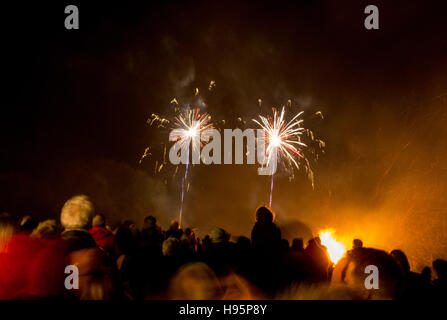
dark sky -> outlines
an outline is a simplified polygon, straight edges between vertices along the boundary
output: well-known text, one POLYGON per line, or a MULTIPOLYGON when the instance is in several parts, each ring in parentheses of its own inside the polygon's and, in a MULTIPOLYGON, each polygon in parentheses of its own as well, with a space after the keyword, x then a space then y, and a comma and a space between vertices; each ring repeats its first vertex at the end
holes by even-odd
MULTIPOLYGON (((308 1, 153 1, 135 2, 79 1, 6 5, 2 7, 3 95, 2 111, 1 176, 2 187, 0 209, 19 215, 30 214, 40 218, 56 217, 64 201, 73 194, 85 193, 91 196, 98 210, 106 214, 112 222, 129 217, 140 223, 145 215, 152 213, 164 224, 177 215, 179 202, 179 181, 162 175, 154 175, 152 161, 138 162, 145 147, 160 139, 160 133, 146 126, 146 119, 154 112, 163 114, 172 106, 168 103, 174 96, 181 102, 190 102, 196 87, 202 91, 207 111, 216 120, 226 119, 230 128, 239 116, 248 121, 260 112, 267 113, 270 107, 284 105, 289 98, 309 116, 320 109, 325 117, 323 121, 309 123, 316 134, 326 142, 326 152, 315 165, 315 191, 299 172, 292 182, 280 173, 275 183, 274 206, 284 230, 295 221, 303 222, 314 232, 324 227, 334 227, 339 235, 349 240, 358 235, 368 244, 390 249, 401 246, 418 266, 434 257, 446 257, 446 177, 447 22, 445 1, 308 1), (64 30, 64 6, 75 3, 80 9, 80 30, 64 30), (365 30, 363 9, 370 3, 379 7, 380 30, 365 30), (217 81, 213 93, 206 91, 210 80, 217 81), (263 99, 264 109, 259 109, 257 98, 263 99)), ((269 178, 256 175, 256 166, 197 166, 190 172, 191 186, 185 201, 185 222, 206 232, 217 224, 234 234, 248 234, 252 225, 255 206, 268 200, 269 178)))

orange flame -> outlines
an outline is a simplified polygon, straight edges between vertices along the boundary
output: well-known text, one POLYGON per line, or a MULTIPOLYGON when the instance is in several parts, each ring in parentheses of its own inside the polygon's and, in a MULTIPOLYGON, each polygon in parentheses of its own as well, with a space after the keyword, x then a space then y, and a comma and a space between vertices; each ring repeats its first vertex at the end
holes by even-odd
POLYGON ((336 232, 332 229, 326 229, 319 232, 319 236, 321 240, 322 245, 324 245, 327 249, 329 256, 330 260, 335 264, 342 258, 346 251, 346 245, 343 243, 336 240, 333 235, 336 232))

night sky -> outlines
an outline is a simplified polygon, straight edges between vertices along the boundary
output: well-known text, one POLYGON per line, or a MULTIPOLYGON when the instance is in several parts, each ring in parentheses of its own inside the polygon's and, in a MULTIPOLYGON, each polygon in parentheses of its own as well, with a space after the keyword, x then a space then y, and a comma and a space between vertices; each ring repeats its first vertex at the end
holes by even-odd
MULTIPOLYGON (((140 225, 145 215, 154 214, 164 227, 178 214, 180 180, 169 175, 153 175, 154 162, 148 159, 138 164, 145 147, 165 138, 145 123, 152 113, 166 113, 174 96, 181 102, 194 104, 194 89, 199 88, 208 113, 217 121, 227 119, 227 128, 236 128, 238 116, 249 122, 260 113, 268 114, 271 107, 282 107, 289 99, 309 116, 321 110, 325 119, 308 123, 317 135, 326 142, 325 152, 314 166, 315 190, 301 172, 291 182, 283 172, 276 178, 272 204, 284 234, 300 233, 306 237, 322 228, 331 227, 348 242, 358 236, 368 245, 386 249, 403 248, 416 269, 435 258, 447 258, 447 142, 447 3, 443 1, 278 1, 149 1, 139 2, 77 1, 2 5, 2 88, 1 196, 0 209, 20 216, 28 214, 40 219, 57 217, 65 200, 74 194, 85 193, 91 197, 98 211, 105 214, 112 225, 123 219, 133 219, 140 225), (363 9, 370 3, 379 7, 380 30, 365 30, 363 9), (66 30, 64 9, 67 4, 76 4, 80 12, 80 30, 66 30), (211 93, 207 89, 211 79, 217 84, 211 93)), ((191 187, 185 198, 184 222, 204 233, 219 225, 234 235, 249 234, 254 220, 254 210, 259 204, 269 202, 269 177, 256 175, 257 165, 199 165, 190 171, 191 187)))

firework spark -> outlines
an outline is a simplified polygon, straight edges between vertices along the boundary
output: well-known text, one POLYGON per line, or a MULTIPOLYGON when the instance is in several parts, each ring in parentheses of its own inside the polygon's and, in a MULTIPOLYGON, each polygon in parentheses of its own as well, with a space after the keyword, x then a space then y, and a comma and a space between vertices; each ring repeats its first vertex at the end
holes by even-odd
MULTIPOLYGON (((187 153, 185 173, 182 179, 182 184, 181 203, 179 215, 179 225, 182 226, 182 216, 185 188, 185 184, 187 180, 189 167, 189 146, 191 145, 194 153, 195 151, 197 155, 203 145, 201 136, 207 135, 208 131, 213 128, 211 121, 211 117, 206 113, 200 114, 200 109, 198 108, 192 110, 188 110, 174 118, 176 129, 174 129, 179 135, 178 144, 179 142, 181 148, 186 148, 187 153), (200 143, 193 143, 198 140, 200 143)), ((189 182, 188 184, 188 190, 189 188, 189 182)))
POLYGON ((278 160, 282 157, 284 157, 295 165, 297 169, 299 169, 299 165, 295 158, 297 157, 304 158, 301 148, 303 147, 307 147, 307 145, 301 142, 300 136, 304 133, 306 129, 300 126, 304 120, 299 118, 303 114, 303 110, 297 114, 288 122, 284 119, 285 113, 285 109, 284 106, 280 114, 278 114, 277 110, 273 108, 273 119, 259 115, 261 122, 255 119, 252 120, 261 127, 265 134, 267 149, 266 147, 267 161, 267 166, 273 161, 275 156, 279 156, 278 160))
POLYGON ((178 135, 179 138, 177 142, 183 148, 188 148, 191 143, 193 146, 193 151, 200 151, 194 148, 199 148, 203 146, 203 142, 199 137, 207 135, 209 130, 213 128, 213 124, 211 122, 211 117, 206 113, 200 114, 200 110, 201 109, 197 108, 192 110, 187 110, 175 117, 174 128, 174 134, 178 135), (196 144, 192 143, 196 137, 200 144, 196 144))
MULTIPOLYGON (((273 172, 277 171, 276 170, 277 163, 282 161, 292 167, 295 166, 299 171, 300 167, 300 159, 303 159, 306 170, 313 186, 313 173, 310 167, 309 162, 305 157, 302 150, 308 146, 301 141, 301 135, 307 132, 309 134, 310 131, 302 127, 303 119, 300 119, 304 112, 302 111, 297 114, 289 121, 285 121, 285 108, 283 107, 280 114, 274 107, 273 110, 273 118, 259 115, 260 121, 253 119, 254 122, 259 125, 264 132, 264 138, 266 147, 266 153, 267 159, 266 164, 268 168, 271 163, 273 166, 273 172)), ((273 173, 271 178, 270 201, 270 207, 272 202, 273 184, 274 175, 273 173)))
MULTIPOLYGON (((190 146, 195 153, 199 155, 200 149, 205 144, 200 137, 206 136, 210 129, 214 128, 211 122, 211 117, 206 113, 201 114, 199 108, 191 109, 187 108, 182 111, 176 98, 173 98, 170 103, 174 106, 174 116, 169 120, 156 114, 152 114, 150 119, 147 122, 150 126, 159 129, 169 130, 173 135, 178 137, 175 143, 179 143, 179 150, 186 150, 186 165, 184 175, 182 176, 181 189, 181 202, 179 212, 179 223, 181 226, 182 220, 183 206, 185 195, 189 188, 190 183, 187 182, 189 169, 189 164, 190 146)), ((160 142, 164 146, 163 159, 155 162, 154 174, 160 173, 163 167, 167 167, 166 154, 166 147, 168 140, 160 142)), ((139 162, 146 158, 152 156, 151 148, 147 147, 139 162)), ((177 165, 173 175, 173 178, 179 170, 177 165)), ((196 89, 196 97, 198 93, 198 89, 196 89)))

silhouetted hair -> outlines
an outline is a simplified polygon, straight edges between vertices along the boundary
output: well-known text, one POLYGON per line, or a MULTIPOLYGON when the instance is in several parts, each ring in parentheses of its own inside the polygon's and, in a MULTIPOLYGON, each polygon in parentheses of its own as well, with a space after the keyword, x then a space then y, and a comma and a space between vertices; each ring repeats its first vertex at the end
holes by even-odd
POLYGON ((144 224, 148 223, 149 222, 153 224, 155 226, 157 221, 155 217, 151 215, 147 216, 144 219, 144 224))
POLYGON ((180 242, 178 239, 171 237, 163 241, 162 248, 162 252, 164 256, 176 256, 178 252, 180 244, 180 242))
POLYGON ((426 268, 425 266, 421 272, 421 276, 425 282, 430 283, 431 279, 431 270, 427 265, 426 268))
POLYGON ((273 210, 269 207, 265 205, 258 207, 256 211, 256 220, 261 223, 272 222, 275 220, 275 214, 273 210))
POLYGON ((407 258, 404 252, 398 249, 394 249, 396 250, 392 250, 390 254, 400 267, 404 273, 408 273, 410 270, 410 266, 407 258))
POLYGON ((439 278, 443 278, 447 277, 447 261, 446 261, 442 259, 436 259, 432 264, 433 268, 435 271, 438 277, 439 278))
POLYGON ((180 229, 180 225, 178 221, 176 220, 172 220, 170 223, 170 227, 169 227, 170 229, 175 230, 180 229))
POLYGON ((31 236, 36 237, 42 238, 49 237, 53 237, 57 236, 59 231, 57 221, 53 219, 49 219, 44 221, 43 221, 38 224, 37 228, 34 229, 31 235, 31 236))
POLYGON ((100 214, 96 214, 92 221, 92 226, 95 227, 105 227, 105 223, 106 224, 104 215, 100 214))
POLYGON ((358 239, 354 239, 353 242, 353 246, 352 244, 353 249, 361 247, 363 247, 363 243, 362 240, 358 239))
POLYGON ((128 228, 123 226, 118 229, 118 230, 115 236, 114 243, 116 249, 118 252, 116 253, 120 255, 122 254, 129 255, 127 254, 132 254, 136 248, 136 241, 131 230, 128 228))
POLYGON ((0 253, 5 248, 7 243, 14 233, 15 231, 15 227, 16 227, 14 219, 12 215, 8 213, 1 213, 0 216, 0 253))
POLYGON ((295 238, 292 240, 292 244, 291 248, 294 250, 298 250, 300 251, 304 250, 304 248, 303 239, 301 238, 295 238))

